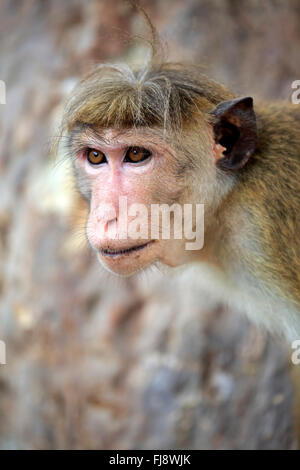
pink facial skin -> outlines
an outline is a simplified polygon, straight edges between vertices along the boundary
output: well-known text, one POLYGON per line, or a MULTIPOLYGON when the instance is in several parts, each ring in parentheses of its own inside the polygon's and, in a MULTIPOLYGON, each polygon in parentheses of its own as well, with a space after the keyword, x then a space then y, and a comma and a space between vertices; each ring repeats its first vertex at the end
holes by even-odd
MULTIPOLYGON (((126 231, 126 227, 121 223, 122 215, 120 211, 120 198, 126 200, 128 209, 132 204, 143 204, 149 211, 149 218, 151 213, 150 207, 155 200, 155 196, 161 192, 172 193, 178 189, 178 182, 171 178, 174 168, 175 161, 168 149, 158 145, 152 138, 149 144, 145 143, 145 135, 115 136, 113 131, 106 131, 99 140, 96 135, 85 135, 84 145, 85 149, 77 153, 75 164, 76 170, 84 181, 84 185, 89 188, 90 198, 90 210, 86 229, 89 242, 97 254, 99 260, 108 270, 121 275, 129 275, 144 268, 150 264, 161 261, 165 264, 175 266, 182 263, 182 247, 184 240, 151 240, 151 232, 140 238, 131 238, 126 231), (145 148, 151 152, 151 156, 140 162, 126 161, 126 153, 129 147, 136 147, 145 148), (87 159, 89 149, 100 151, 105 155, 105 161, 99 164, 91 164, 87 159)), ((127 224, 135 218, 127 214, 127 224)), ((151 226, 151 220, 147 227, 151 226)))

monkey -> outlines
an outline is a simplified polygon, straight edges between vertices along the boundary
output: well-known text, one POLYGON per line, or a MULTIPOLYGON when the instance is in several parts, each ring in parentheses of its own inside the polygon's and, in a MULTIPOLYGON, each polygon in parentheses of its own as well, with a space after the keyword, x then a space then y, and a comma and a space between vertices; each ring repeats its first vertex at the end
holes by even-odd
MULTIPOLYGON (((125 64, 100 64, 90 71, 78 84, 66 103, 60 132, 65 138, 68 156, 71 160, 79 191, 90 206, 86 224, 87 238, 101 264, 112 273, 123 276, 130 276, 153 265, 164 266, 172 271, 188 265, 202 265, 208 268, 212 288, 249 315, 254 321, 291 340, 298 339, 300 335, 300 251, 298 210, 300 206, 300 108, 292 104, 255 102, 251 96, 239 96, 204 74, 199 66, 195 65, 150 60, 146 65, 129 67, 125 64), (149 210, 142 224, 150 226, 149 214, 151 205, 184 206, 188 204, 202 204, 204 208, 204 243, 200 250, 186 250, 187 236, 153 239, 145 229, 140 239, 128 237, 119 223, 122 216, 119 204, 121 198, 125 198, 128 205, 137 204, 149 210)), ((129 220, 134 222, 134 214, 129 215, 129 220)), ((191 221, 195 229, 195 214, 191 221)))

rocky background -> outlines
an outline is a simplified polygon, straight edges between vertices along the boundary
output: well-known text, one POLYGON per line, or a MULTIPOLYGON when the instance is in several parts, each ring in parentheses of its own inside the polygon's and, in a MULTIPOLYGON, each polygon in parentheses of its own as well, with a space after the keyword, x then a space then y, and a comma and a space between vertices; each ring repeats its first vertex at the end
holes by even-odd
MULTIPOLYGON (((138 62, 145 52, 145 43, 129 40, 133 36, 145 35, 145 20, 124 0, 71 0, 29 1, 6 0, 0 4, 0 77, 7 85, 6 105, 0 104, 0 336, 7 346, 7 365, 0 365, 0 448, 11 449, 295 449, 300 422, 294 410, 298 391, 293 382, 289 346, 253 326, 239 313, 229 312, 216 296, 209 296, 205 289, 205 271, 189 271, 179 277, 167 279, 157 274, 118 282, 102 272, 85 242, 81 211, 74 208, 71 176, 66 162, 52 162, 50 140, 55 136, 63 101, 82 73, 98 61, 123 60, 138 62)), ((243 94, 288 100, 291 94, 291 82, 300 78, 300 5, 298 0, 148 0, 142 2, 168 46, 170 59, 202 62, 208 74, 243 94)))

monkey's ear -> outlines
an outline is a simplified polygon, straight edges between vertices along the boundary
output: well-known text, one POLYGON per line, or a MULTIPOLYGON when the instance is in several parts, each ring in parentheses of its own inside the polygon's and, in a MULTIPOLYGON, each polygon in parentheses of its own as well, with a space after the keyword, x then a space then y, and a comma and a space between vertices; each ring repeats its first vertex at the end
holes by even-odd
POLYGON ((244 166, 255 151, 257 140, 257 133, 256 116, 253 107, 253 100, 250 96, 220 103, 213 112, 215 119, 213 126, 214 132, 215 142, 224 147, 223 156, 217 161, 217 165, 224 170, 238 170, 244 166))

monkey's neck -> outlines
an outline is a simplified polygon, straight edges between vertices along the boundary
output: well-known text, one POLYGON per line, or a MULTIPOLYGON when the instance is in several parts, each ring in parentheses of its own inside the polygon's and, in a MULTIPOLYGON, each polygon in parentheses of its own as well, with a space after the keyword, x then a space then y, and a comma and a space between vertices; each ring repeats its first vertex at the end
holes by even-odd
MULTIPOLYGON (((235 207, 234 217, 231 212, 231 207, 230 196, 219 209, 218 213, 212 218, 208 218, 206 225, 203 248, 196 255, 198 262, 209 264, 228 280, 235 284, 239 279, 242 272, 253 268, 250 257, 251 251, 259 252, 259 246, 255 247, 255 234, 252 233, 252 228, 247 219, 247 214, 242 208, 235 207)), ((254 277, 258 274, 254 272, 254 277)))

